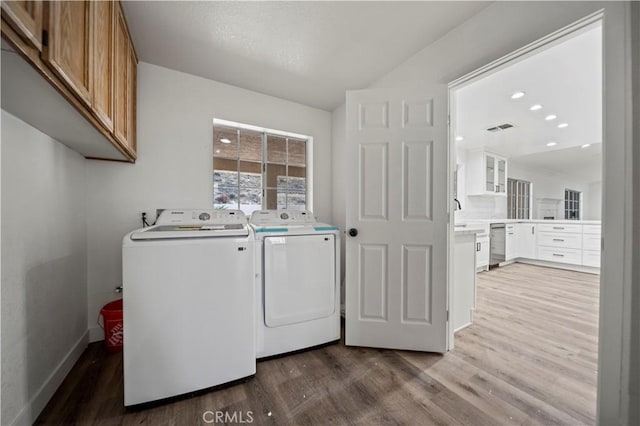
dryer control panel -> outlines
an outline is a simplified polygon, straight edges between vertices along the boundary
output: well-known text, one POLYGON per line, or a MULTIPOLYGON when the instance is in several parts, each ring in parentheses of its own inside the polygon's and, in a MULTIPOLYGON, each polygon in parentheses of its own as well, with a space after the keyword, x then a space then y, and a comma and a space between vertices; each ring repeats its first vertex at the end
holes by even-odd
POLYGON ((276 210, 259 210, 253 212, 250 221, 251 225, 262 226, 285 225, 293 225, 312 224, 317 222, 312 212, 308 211, 276 210))

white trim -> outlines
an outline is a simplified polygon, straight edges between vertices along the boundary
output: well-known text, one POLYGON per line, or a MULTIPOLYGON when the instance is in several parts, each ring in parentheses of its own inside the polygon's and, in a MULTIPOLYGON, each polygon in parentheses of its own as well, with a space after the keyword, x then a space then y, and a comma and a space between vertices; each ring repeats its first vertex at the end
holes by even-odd
POLYGON ((552 268, 559 269, 574 271, 579 272, 600 275, 600 268, 587 266, 547 261, 523 258, 517 258, 509 263, 521 263, 552 268))
POLYGON ((604 10, 599 10, 571 24, 525 46, 490 63, 462 76, 455 80, 449 83, 449 89, 458 89, 475 81, 488 76, 506 67, 536 54, 545 49, 562 42, 569 38, 580 34, 594 27, 601 25, 604 15, 604 10))
POLYGON ((292 138, 303 139, 310 139, 310 136, 289 132, 278 130, 270 129, 262 127, 245 124, 221 119, 213 118, 213 124, 216 125, 233 127, 252 131, 268 133, 276 136, 280 136, 292 138))
POLYGON ((65 357, 61 361, 16 417, 10 424, 13 425, 30 425, 34 423, 42 411, 71 370, 86 348, 88 344, 89 331, 87 329, 72 347, 65 357))

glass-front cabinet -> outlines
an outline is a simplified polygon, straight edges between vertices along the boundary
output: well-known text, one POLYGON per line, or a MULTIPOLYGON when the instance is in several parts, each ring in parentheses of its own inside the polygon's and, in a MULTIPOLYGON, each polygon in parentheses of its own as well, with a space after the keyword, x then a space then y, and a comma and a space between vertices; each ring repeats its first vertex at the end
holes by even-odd
POLYGON ((468 151, 467 156, 466 175, 467 191, 467 195, 499 195, 506 196, 507 192, 507 161, 504 157, 479 149, 468 151))

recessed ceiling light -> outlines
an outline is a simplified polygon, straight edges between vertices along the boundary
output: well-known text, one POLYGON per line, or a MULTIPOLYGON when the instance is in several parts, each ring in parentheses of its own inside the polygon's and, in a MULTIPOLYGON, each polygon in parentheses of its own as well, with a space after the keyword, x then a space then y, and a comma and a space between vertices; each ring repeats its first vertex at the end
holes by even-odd
POLYGON ((547 116, 546 115, 545 120, 549 121, 553 120, 557 118, 557 116, 553 114, 547 116))
POLYGON ((532 105, 530 108, 531 111, 536 111, 541 109, 542 107, 542 105, 540 104, 534 104, 536 105, 532 105))
POLYGON ((226 138, 222 138, 221 140, 220 138, 220 142, 226 144, 230 144, 231 142, 232 141, 226 138))
POLYGON ((568 127, 568 123, 561 123, 556 127, 560 128, 564 128, 568 127))
POLYGON ((458 136, 454 139, 457 141, 461 141, 464 140, 464 137, 462 136, 458 136))
POLYGON ((549 142, 546 145, 546 146, 551 147, 557 145, 557 142, 553 141, 549 142))
POLYGON ((581 148, 586 148, 590 146, 590 144, 585 144, 581 145, 581 148))
POLYGON ((525 92, 523 91, 516 91, 518 92, 514 92, 511 96, 511 99, 519 99, 525 96, 525 92))

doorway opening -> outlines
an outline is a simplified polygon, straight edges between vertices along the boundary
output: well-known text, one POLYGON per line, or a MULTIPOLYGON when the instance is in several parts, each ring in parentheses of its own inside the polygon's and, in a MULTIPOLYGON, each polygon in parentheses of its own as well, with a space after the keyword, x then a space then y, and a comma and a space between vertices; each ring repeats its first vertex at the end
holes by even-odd
POLYGON ((450 126, 449 140, 451 212, 449 283, 449 307, 452 313, 449 334, 450 350, 455 348, 455 339, 459 338, 462 350, 496 350, 494 357, 501 357, 501 351, 519 353, 522 363, 512 374, 522 374, 522 380, 545 381, 566 393, 577 392, 581 403, 568 401, 575 413, 574 422, 594 423, 596 411, 602 204, 603 194, 603 62, 602 15, 596 14, 449 84, 450 126))

